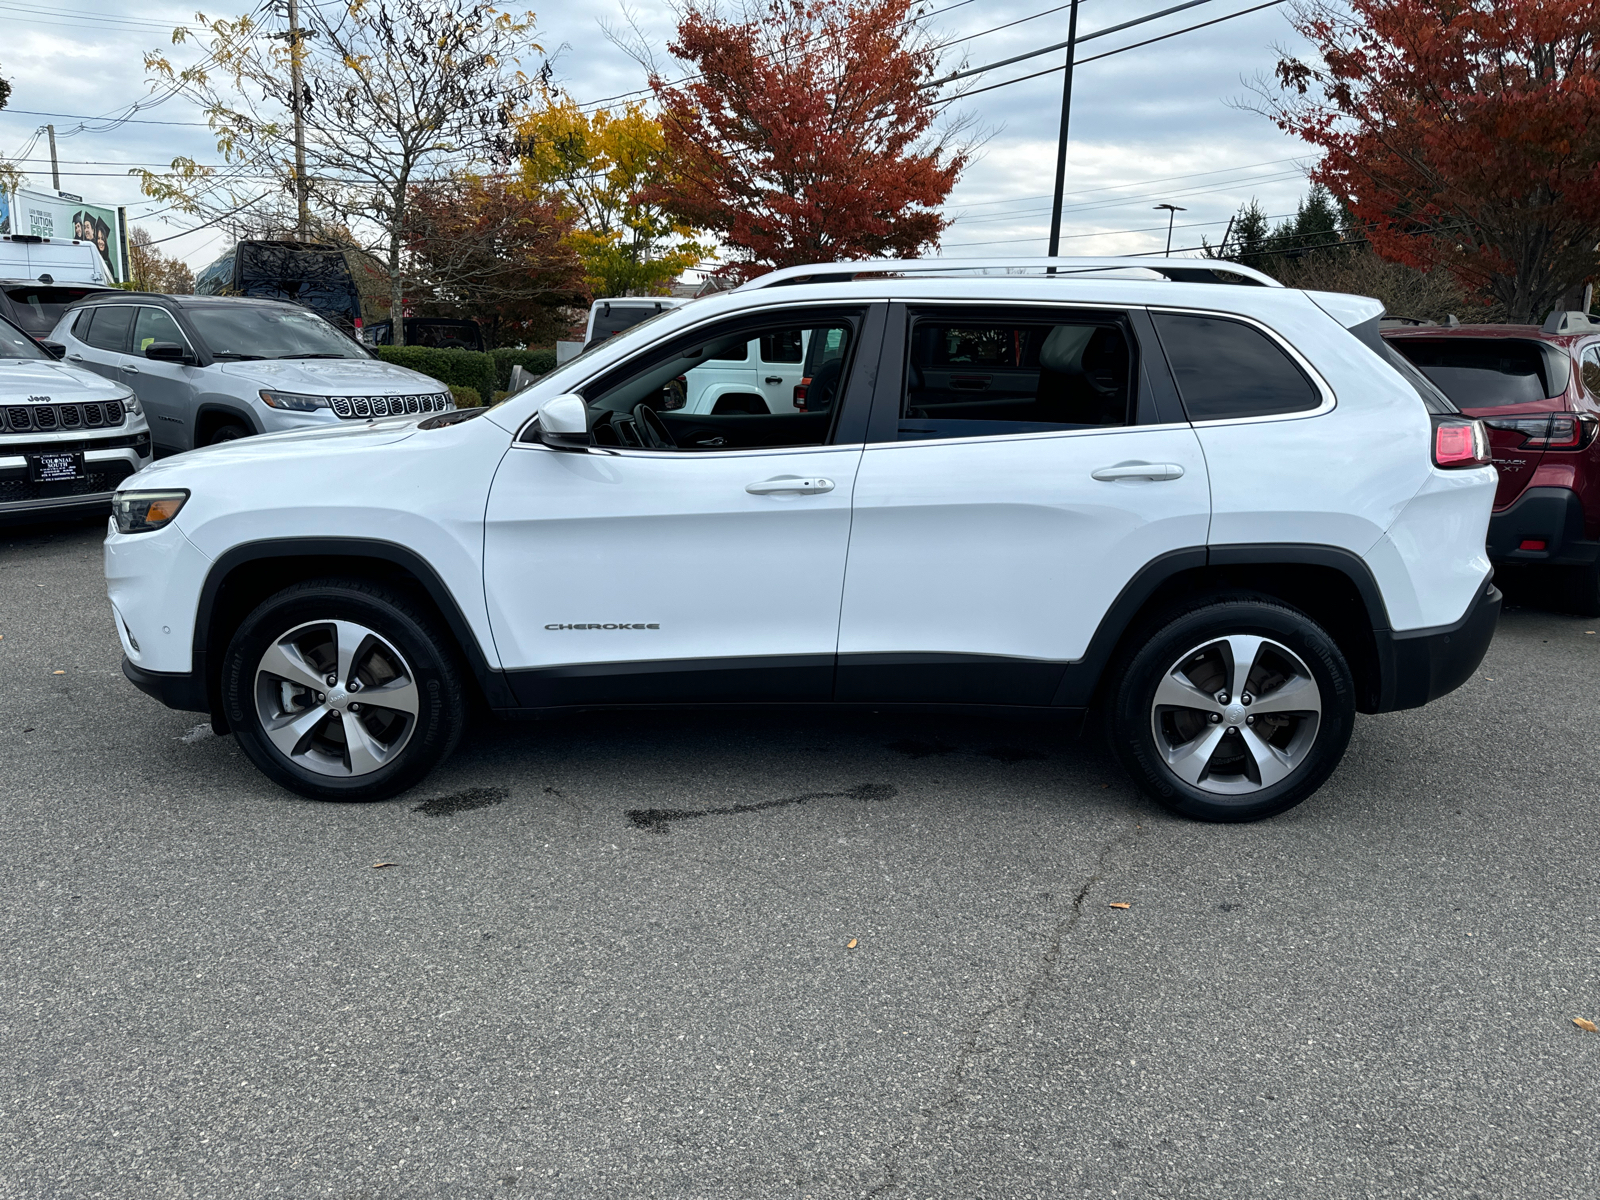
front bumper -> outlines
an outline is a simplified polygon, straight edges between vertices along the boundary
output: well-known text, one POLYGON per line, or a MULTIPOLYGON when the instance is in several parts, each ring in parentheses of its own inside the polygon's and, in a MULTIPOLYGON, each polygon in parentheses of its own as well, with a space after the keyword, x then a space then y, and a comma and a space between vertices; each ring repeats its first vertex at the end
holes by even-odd
POLYGON ((168 673, 151 671, 138 667, 125 654, 122 661, 122 671, 126 678, 142 691, 158 700, 169 708, 200 713, 208 713, 209 707, 203 671, 186 673, 168 673))
POLYGON ((1590 565, 1600 558, 1600 543, 1584 540, 1585 515, 1579 495, 1568 487, 1530 487, 1505 509, 1491 516, 1487 540, 1487 554, 1495 564, 1519 564, 1590 565), (1543 549, 1525 550, 1520 547, 1527 541, 1544 542, 1543 549))
POLYGON ((153 460, 148 431, 118 439, 111 445, 68 441, 9 446, 0 444, 0 524, 108 514, 113 493, 122 482, 153 460), (36 483, 30 478, 28 452, 59 449, 83 453, 84 479, 63 483, 36 483))
POLYGON ((1420 707, 1454 690, 1471 677, 1481 663, 1492 640, 1502 605, 1502 592, 1487 580, 1462 618, 1449 626, 1403 632, 1375 631, 1382 673, 1381 698, 1377 711, 1384 712, 1420 707))

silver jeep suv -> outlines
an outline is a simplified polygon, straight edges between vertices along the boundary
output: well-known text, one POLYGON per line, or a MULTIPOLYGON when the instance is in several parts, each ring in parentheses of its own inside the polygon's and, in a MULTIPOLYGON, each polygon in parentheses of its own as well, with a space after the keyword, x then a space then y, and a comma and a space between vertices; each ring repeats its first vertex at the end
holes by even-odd
POLYGON ((50 339, 62 346, 66 360, 131 388, 145 407, 158 449, 180 451, 260 433, 305 429, 388 416, 429 414, 455 408, 450 391, 437 381, 410 369, 381 361, 318 314, 294 304, 263 299, 114 292, 88 299, 63 314, 50 339))

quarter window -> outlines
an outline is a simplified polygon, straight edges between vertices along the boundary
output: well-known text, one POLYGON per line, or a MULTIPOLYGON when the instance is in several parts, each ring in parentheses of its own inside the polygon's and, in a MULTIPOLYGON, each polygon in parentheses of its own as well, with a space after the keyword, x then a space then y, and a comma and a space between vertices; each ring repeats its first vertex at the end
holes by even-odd
POLYGON ((1133 372, 1130 340, 1120 325, 1108 320, 954 320, 942 316, 918 318, 912 325, 898 436, 903 441, 1119 426, 1128 424, 1133 372))
POLYGON ((1320 394, 1305 373, 1270 337, 1252 326, 1226 318, 1157 312, 1152 315, 1190 421, 1206 421, 1279 415, 1315 409, 1321 404, 1320 394))
POLYGON ((103 350, 119 353, 126 353, 131 325, 133 321, 134 309, 129 305, 96 307, 94 319, 83 339, 87 345, 103 350))

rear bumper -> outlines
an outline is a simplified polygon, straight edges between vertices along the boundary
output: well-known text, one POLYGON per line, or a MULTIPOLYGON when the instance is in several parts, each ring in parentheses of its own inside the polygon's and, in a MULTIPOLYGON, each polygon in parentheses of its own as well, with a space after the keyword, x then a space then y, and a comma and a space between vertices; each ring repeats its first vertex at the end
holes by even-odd
POLYGON ((1502 593, 1487 580, 1462 618, 1449 626, 1396 633, 1391 631, 1375 631, 1383 673, 1380 703, 1376 711, 1385 712, 1420 707, 1454 690, 1471 677, 1481 663, 1492 640, 1502 605, 1502 593))
POLYGON ((1588 565, 1600 558, 1600 542, 1584 541, 1585 514, 1578 493, 1565 487, 1531 487, 1504 510, 1491 516, 1487 540, 1487 554, 1495 564, 1523 564, 1588 565), (1530 540, 1545 542, 1542 550, 1522 550, 1521 544, 1530 540))
POLYGON ((125 655, 122 662, 122 670, 126 678, 142 691, 174 710, 208 713, 210 706, 202 673, 170 673, 149 671, 137 666, 125 655))

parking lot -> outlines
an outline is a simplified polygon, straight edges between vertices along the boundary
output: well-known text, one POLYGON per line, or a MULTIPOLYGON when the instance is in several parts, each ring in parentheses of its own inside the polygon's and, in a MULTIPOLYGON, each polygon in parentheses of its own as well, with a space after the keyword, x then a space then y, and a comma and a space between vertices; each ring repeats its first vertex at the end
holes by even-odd
POLYGON ((400 800, 367 806, 315 805, 274 788, 198 716, 167 711, 123 681, 100 572, 98 523, 0 530, 0 736, 5 744, 0 872, 0 1195, 37 1197, 494 1197, 1594 1197, 1600 1188, 1593 1134, 1600 1042, 1572 1018, 1600 1019, 1595 622, 1512 606, 1478 676, 1429 709, 1359 720, 1346 763, 1312 802, 1264 825, 1216 828, 1177 821, 1138 797, 1099 745, 1046 724, 788 710, 596 716, 476 729, 445 768, 400 800))

